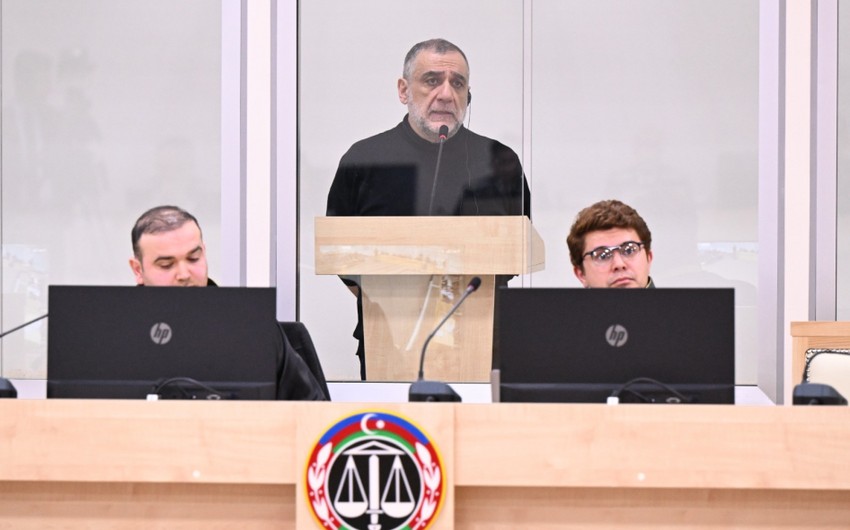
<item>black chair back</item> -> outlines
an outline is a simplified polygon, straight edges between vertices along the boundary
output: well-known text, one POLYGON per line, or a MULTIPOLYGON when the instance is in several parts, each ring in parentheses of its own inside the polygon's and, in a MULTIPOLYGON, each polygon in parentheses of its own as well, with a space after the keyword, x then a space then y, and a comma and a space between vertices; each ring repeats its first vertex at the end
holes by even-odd
POLYGON ((293 348, 307 365, 313 375, 320 385, 327 399, 331 400, 329 391, 319 358, 308 330, 302 322, 278 322, 283 332, 293 348))

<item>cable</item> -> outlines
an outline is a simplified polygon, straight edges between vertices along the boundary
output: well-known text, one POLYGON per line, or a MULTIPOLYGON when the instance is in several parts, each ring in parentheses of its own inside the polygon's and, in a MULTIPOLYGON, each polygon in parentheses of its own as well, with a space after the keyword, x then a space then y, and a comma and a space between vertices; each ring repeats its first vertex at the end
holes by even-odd
POLYGON ((480 215, 480 210, 475 192, 473 187, 469 156, 469 150, 468 141, 469 143, 471 116, 471 107, 467 105, 467 112, 466 116, 467 120, 466 129, 467 129, 464 140, 465 154, 466 158, 465 163, 468 179, 467 188, 473 199, 475 208, 475 215, 480 215))
POLYGON ((198 387, 210 393, 204 399, 213 400, 220 400, 225 398, 222 392, 216 389, 189 377, 172 377, 158 383, 152 391, 152 394, 158 395, 166 388, 172 385, 181 391, 185 399, 196 399, 196 396, 188 392, 184 386, 176 383, 187 383, 198 387))
POLYGON ((412 348, 415 340, 419 334, 430 299, 432 290, 436 287, 433 282, 434 275, 431 275, 430 279, 429 279, 425 297, 420 310, 419 315, 412 331, 409 339, 403 351, 410 351, 412 348))
POLYGON ((677 398, 682 403, 690 403, 692 400, 666 384, 651 378, 643 377, 638 377, 627 382, 613 392, 609 398, 608 403, 613 404, 619 401, 619 395, 623 392, 628 391, 642 401, 648 403, 654 403, 653 399, 646 396, 628 387, 640 383, 648 383, 659 387, 667 391, 677 398))

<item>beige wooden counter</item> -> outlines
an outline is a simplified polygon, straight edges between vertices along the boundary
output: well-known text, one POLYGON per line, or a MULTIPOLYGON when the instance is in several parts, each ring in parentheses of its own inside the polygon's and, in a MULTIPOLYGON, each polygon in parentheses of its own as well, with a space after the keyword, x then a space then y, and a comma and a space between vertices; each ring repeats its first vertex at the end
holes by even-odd
POLYGON ((733 406, 450 404, 369 404, 0 400, 0 528, 320 528, 310 515, 301 478, 309 451, 326 428, 347 415, 374 409, 402 414, 430 434, 442 455, 447 488, 443 508, 432 528, 773 528, 846 528, 850 517, 850 409, 843 407, 757 407, 733 406))

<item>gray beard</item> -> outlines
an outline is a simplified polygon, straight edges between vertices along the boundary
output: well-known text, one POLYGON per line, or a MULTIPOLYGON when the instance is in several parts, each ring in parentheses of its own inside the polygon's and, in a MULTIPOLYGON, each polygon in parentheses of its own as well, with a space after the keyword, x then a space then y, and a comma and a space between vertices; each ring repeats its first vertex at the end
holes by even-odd
MULTIPOLYGON (((429 137, 429 141, 436 143, 439 141, 439 132, 431 129, 432 126, 428 120, 423 116, 414 113, 413 109, 409 107, 408 110, 409 117, 413 119, 420 130, 427 131, 429 137)), ((450 127, 447 138, 453 137, 457 132, 462 124, 462 119, 457 121, 454 127, 450 127)))

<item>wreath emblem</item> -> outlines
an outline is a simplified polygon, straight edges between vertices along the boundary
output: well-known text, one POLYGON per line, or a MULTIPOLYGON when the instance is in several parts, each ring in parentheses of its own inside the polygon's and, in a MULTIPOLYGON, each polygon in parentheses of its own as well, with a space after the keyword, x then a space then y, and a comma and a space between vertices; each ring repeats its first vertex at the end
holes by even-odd
POLYGON ((442 503, 444 487, 442 465, 436 448, 422 431, 405 419, 395 415, 381 412, 365 412, 348 417, 336 423, 321 436, 307 462, 306 487, 311 510, 322 527, 334 530, 341 529, 388 530, 399 529, 424 530, 432 523, 442 503))

